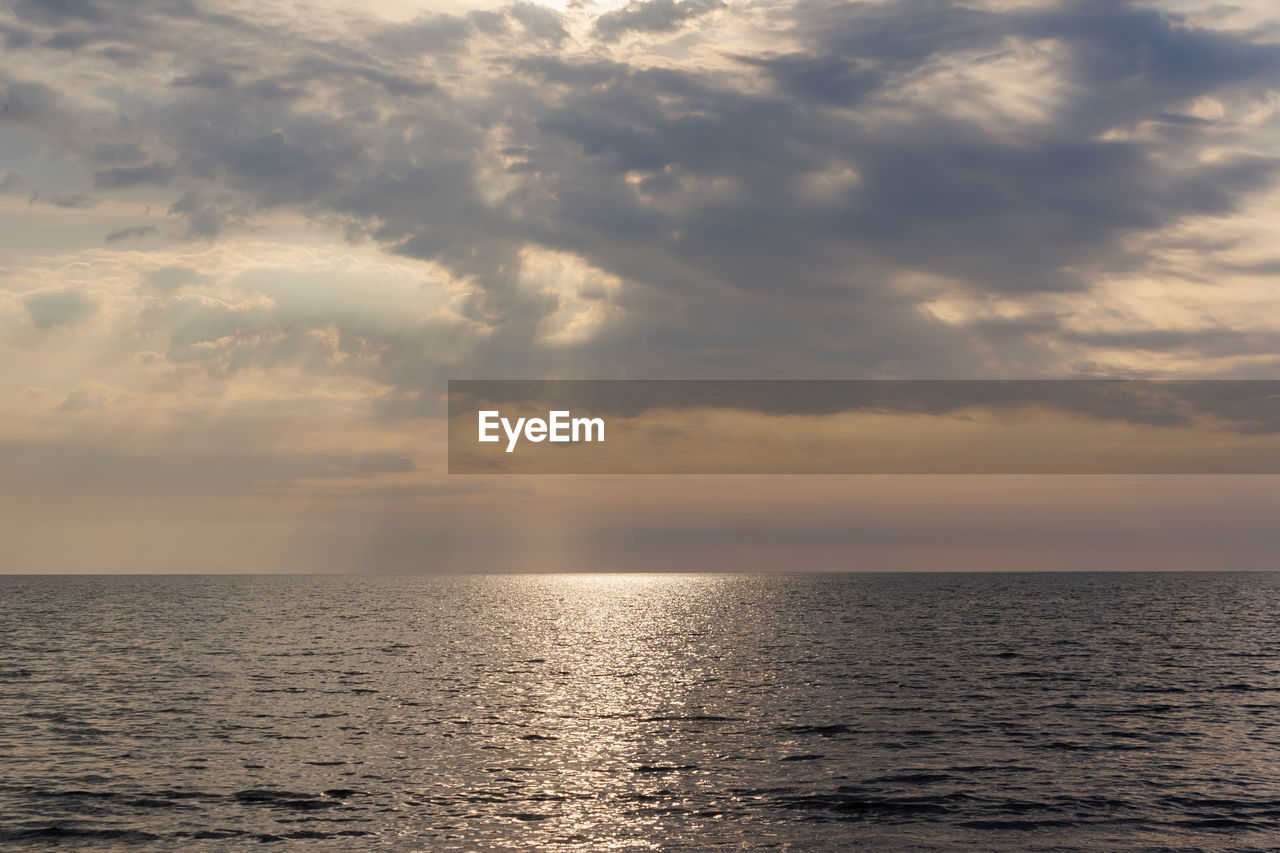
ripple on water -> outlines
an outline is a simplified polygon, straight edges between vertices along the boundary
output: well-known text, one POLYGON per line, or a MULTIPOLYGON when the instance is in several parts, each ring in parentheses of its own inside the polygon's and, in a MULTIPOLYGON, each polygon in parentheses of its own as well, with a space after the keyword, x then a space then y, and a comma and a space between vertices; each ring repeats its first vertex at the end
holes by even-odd
POLYGON ((221 849, 267 842, 290 849, 468 850, 540 847, 568 851, 669 849, 1274 850, 1280 827, 1280 726, 1272 718, 1280 688, 1280 575, 938 575, 342 577, 0 578, 0 844, 25 849, 221 849))

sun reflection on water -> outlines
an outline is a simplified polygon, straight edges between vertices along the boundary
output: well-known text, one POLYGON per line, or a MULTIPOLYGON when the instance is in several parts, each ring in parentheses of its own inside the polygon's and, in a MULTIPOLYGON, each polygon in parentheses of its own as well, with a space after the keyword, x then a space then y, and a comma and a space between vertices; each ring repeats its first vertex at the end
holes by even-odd
POLYGON ((534 774, 546 780, 545 795, 563 800, 558 819, 564 821, 565 840, 590 838, 595 849, 626 846, 633 850, 646 822, 653 825, 653 838, 660 838, 661 814, 643 809, 645 800, 666 797, 670 775, 693 771, 674 742, 672 723, 720 719, 706 709, 703 693, 718 680, 717 644, 706 642, 719 594, 726 584, 743 579, 701 575, 642 574, 530 576, 525 582, 529 594, 542 599, 546 607, 528 633, 527 659, 544 662, 550 678, 531 690, 527 700, 538 707, 553 740, 539 741, 534 774), (626 834, 609 839, 610 829, 626 826, 626 834))

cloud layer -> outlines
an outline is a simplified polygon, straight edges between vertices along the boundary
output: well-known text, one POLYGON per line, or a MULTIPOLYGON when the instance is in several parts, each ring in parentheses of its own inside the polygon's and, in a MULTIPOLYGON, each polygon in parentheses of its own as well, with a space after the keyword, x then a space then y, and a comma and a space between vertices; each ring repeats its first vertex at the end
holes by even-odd
POLYGON ((1063 296, 1095 293, 1110 277, 1152 275, 1163 258, 1140 244, 1189 222, 1237 214, 1275 184, 1271 108, 1280 69, 1280 46, 1259 30, 1214 30, 1149 7, 1109 1, 992 9, 946 2, 745 4, 634 2, 585 20, 528 3, 464 14, 432 14, 405 25, 246 19, 212 6, 93 2, 17 5, 9 11, 2 122, 33 145, 56 144, 83 181, 35 192, 61 208, 85 208, 106 198, 147 199, 163 223, 113 221, 103 240, 223 240, 292 214, 395 254, 437 263, 465 294, 458 307, 475 365, 495 372, 576 364, 607 371, 759 373, 789 353, 771 372, 935 372, 989 368, 995 354, 1030 357, 1032 370, 1062 369, 1057 343, 1082 348, 1063 296), (590 312, 602 287, 593 281, 530 288, 523 275, 530 252, 559 253, 597 278, 624 282, 570 348, 546 345, 558 315, 590 312), (1020 303, 1021 315, 998 325, 945 321, 921 308, 939 298, 1020 303))
MULTIPOLYGON (((1049 3, 654 0, 560 8, 522 2, 478 8, 443 6, 411 20, 204 2, 21 1, 0 3, 0 218, 0 351, 5 357, 0 389, 7 460, 69 458, 95 453, 120 472, 139 454, 166 454, 201 424, 228 424, 223 441, 201 429, 178 467, 186 481, 254 493, 272 483, 363 480, 371 493, 453 494, 412 479, 434 464, 411 436, 441 415, 446 377, 1271 377, 1280 363, 1276 270, 1280 29, 1268 7, 1098 1, 1049 3), (255 453, 301 441, 295 462, 267 467, 255 453), (205 477, 224 460, 226 471, 270 470, 262 477, 205 477)), ((33 461, 15 469, 20 490, 41 474, 33 461)))

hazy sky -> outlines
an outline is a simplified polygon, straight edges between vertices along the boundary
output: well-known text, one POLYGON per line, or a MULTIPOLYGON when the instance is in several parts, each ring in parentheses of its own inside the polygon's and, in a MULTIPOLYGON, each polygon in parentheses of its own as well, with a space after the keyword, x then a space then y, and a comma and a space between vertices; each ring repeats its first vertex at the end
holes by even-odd
POLYGON ((0 571, 373 570, 615 568, 1254 568, 1271 565, 1280 488, 1274 478, 447 477, 442 404, 446 378, 1280 377, 1280 15, 1271 2, 767 2, 673 0, 622 3, 227 3, 161 0, 5 0, 0 10, 0 571))

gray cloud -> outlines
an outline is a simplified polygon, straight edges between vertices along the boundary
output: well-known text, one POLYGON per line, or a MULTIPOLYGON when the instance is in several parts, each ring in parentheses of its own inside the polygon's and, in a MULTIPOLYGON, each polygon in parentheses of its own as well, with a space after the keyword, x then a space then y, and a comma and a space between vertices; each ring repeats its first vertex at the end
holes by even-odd
POLYGON ((89 388, 80 387, 70 393, 59 407, 59 412, 77 412, 100 411, 106 408, 107 399, 102 393, 89 388))
POLYGON ((13 8, 18 17, 22 19, 39 21, 47 23, 60 23, 67 20, 98 22, 105 20, 107 13, 95 0, 20 0, 13 8))
POLYGON ((41 121, 49 118, 61 104, 62 100, 54 89, 43 84, 13 79, 6 79, 0 74, 0 121, 30 124, 38 126, 41 121))
POLYGON ((618 10, 600 15, 596 20, 594 30, 599 37, 608 40, 616 40, 626 32, 661 33, 676 31, 683 23, 727 6, 722 0, 632 0, 628 5, 618 10))
POLYGON ((144 273, 143 280, 146 287, 162 293, 171 293, 185 286, 207 284, 213 281, 211 277, 191 267, 172 265, 144 273))
POLYGON ((504 15, 492 13, 473 13, 465 17, 443 14, 428 15, 403 26, 389 27, 374 37, 374 42, 407 55, 431 54, 436 55, 466 51, 467 42, 478 27, 492 31, 501 31, 506 25, 504 15))
POLYGON ((175 172, 174 167, 161 163, 151 163, 146 165, 127 167, 120 167, 98 171, 95 176, 95 186, 101 189, 118 189, 141 185, 166 185, 173 179, 175 172))
POLYGON ((110 165, 119 164, 129 166, 136 165, 146 158, 145 152, 138 146, 132 143, 124 142, 108 142, 98 145, 93 152, 93 159, 98 163, 110 165))
MULTIPOLYGON (((98 204, 99 200, 85 193, 54 193, 47 198, 48 203, 55 207, 65 209, 86 209, 94 207, 98 204)), ((38 193, 32 196, 33 201, 41 200, 38 193)))
POLYGON ((507 7, 507 13, 520 24, 529 37, 553 46, 558 46, 569 36, 558 13, 544 6, 522 0, 507 7))
POLYGON ((110 232, 105 237, 106 242, 110 243, 133 239, 137 239, 151 235, 157 231, 156 226, 131 226, 110 232))
POLYGON ((242 203, 208 199, 196 190, 189 190, 169 207, 169 212, 185 219, 187 224, 187 237, 194 239, 207 239, 216 237, 226 229, 243 223, 248 212, 247 206, 242 203))
POLYGON ((23 302, 32 323, 39 329, 49 329, 62 326, 74 326, 88 318, 96 312, 98 304, 96 300, 81 290, 72 288, 56 291, 47 291, 30 294, 23 298, 23 302))
POLYGON ((21 28, 9 26, 0 26, 0 34, 4 34, 5 46, 10 49, 19 49, 27 46, 32 42, 32 37, 29 31, 21 28))
POLYGON ((235 78, 230 70, 223 68, 207 68, 199 71, 183 75, 174 79, 173 83, 174 87, 190 87, 210 89, 229 89, 233 87, 235 78))
MULTIPOLYGON (((110 30, 115 48, 164 57, 165 85, 127 105, 118 131, 84 139, 61 130, 74 100, 43 83, 8 82, 1 116, 74 142, 103 187, 168 187, 167 204, 190 238, 209 240, 286 207, 401 255, 438 262, 473 290, 458 310, 485 332, 473 336, 431 324, 411 332, 338 315, 325 320, 367 357, 322 369, 365 371, 390 385, 387 411, 401 411, 462 357, 477 375, 587 370, 605 375, 967 375, 1013 364, 1033 374, 1061 364, 1051 344, 1103 345, 1063 331, 1057 320, 946 325, 919 310, 923 296, 895 283, 902 277, 928 273, 960 293, 1013 297, 1088 292, 1105 273, 1140 272, 1153 262, 1133 241, 1195 217, 1229 215, 1276 181, 1278 164, 1235 123, 1196 118, 1186 112, 1197 97, 1263 98, 1280 82, 1280 48, 1259 34, 1193 27, 1173 15, 1124 2, 1089 2, 995 11, 932 0, 926 3, 855 4, 807 1, 777 8, 768 19, 781 38, 736 53, 734 72, 694 62, 647 63, 642 52, 572 51, 564 19, 547 8, 522 3, 461 16, 429 15, 407 25, 316 35, 193 7, 163 12, 143 2, 127 10, 84 2, 19 7, 18 16, 43 39, 63 30, 110 30), (569 299, 525 286, 522 251, 532 247, 570 253, 623 284, 607 301, 618 313, 594 338, 548 346, 539 331, 569 299), (979 108, 994 96, 977 81, 932 93, 930 77, 1011 57, 1027 45, 1053 48, 1055 93, 1034 120, 998 121, 979 108)), ((176 354, 195 357, 185 342, 227 328, 248 361, 298 355, 254 334, 281 317, 238 313, 230 317, 174 315, 176 354)), ((601 38, 670 31, 718 5, 650 0, 597 16, 593 32, 601 38)))

